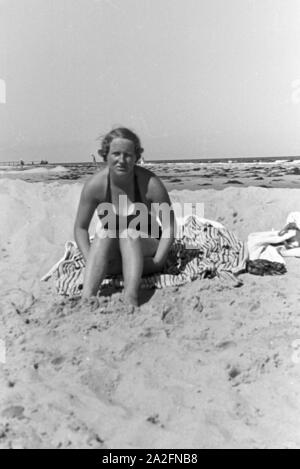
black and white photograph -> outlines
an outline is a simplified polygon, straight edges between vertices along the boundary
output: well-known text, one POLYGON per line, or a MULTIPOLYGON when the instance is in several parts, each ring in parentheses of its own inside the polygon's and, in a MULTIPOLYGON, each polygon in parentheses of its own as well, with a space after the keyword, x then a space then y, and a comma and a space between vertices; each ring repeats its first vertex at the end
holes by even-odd
POLYGON ((0 0, 0 449, 101 449, 100 463, 126 464, 132 467, 141 463, 199 463, 201 449, 300 449, 300 0, 0 0), (139 450, 147 450, 147 459, 137 457, 139 450))

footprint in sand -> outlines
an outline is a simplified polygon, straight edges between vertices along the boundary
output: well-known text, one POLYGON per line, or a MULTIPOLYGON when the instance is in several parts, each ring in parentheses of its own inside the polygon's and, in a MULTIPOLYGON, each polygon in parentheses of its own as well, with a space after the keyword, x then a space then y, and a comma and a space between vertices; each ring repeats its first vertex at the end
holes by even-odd
POLYGON ((65 360, 66 359, 62 356, 58 356, 60 357, 57 357, 51 360, 52 365, 57 366, 61 365, 65 360))
POLYGON ((228 375, 229 381, 233 381, 236 378, 242 373, 240 369, 236 366, 234 366, 229 368, 228 375))
POLYGON ((182 312, 180 312, 173 306, 175 305, 169 305, 167 306, 163 306, 162 310, 161 311, 161 317, 162 321, 166 324, 173 325, 175 325, 183 321, 183 316, 182 312))
POLYGON ((194 310, 198 311, 199 313, 203 311, 204 307, 199 296, 192 296, 188 303, 190 307, 194 310))
POLYGON ((120 380, 120 375, 117 371, 113 370, 109 370, 108 368, 104 368, 100 370, 94 368, 81 376, 81 383, 86 386, 96 395, 98 399, 102 400, 109 401, 114 393, 117 386, 120 380))
POLYGON ((233 348, 234 348, 238 345, 235 342, 231 341, 224 341, 217 344, 217 348, 221 350, 227 350, 233 348))
POLYGON ((248 426, 256 426, 258 422, 259 418, 263 417, 263 414, 261 410, 251 405, 245 398, 240 395, 237 395, 235 405, 234 403, 233 415, 232 415, 234 419, 242 420, 248 426))
POLYGON ((250 308, 250 312, 253 312, 258 310, 259 308, 260 310, 261 304, 258 300, 257 302, 253 304, 250 308))
POLYGON ((10 418, 23 419, 24 417, 23 412, 24 414, 24 407, 20 406, 12 406, 8 407, 3 411, 1 415, 5 418, 10 418))

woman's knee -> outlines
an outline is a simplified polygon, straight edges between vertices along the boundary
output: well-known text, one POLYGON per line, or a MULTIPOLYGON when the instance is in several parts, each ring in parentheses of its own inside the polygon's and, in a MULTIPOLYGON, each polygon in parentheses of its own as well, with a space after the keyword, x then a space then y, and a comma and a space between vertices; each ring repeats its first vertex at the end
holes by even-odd
POLYGON ((128 228, 119 233, 119 239, 121 243, 123 239, 124 240, 129 240, 127 241, 132 242, 134 241, 139 242, 142 238, 142 233, 136 229, 128 228))

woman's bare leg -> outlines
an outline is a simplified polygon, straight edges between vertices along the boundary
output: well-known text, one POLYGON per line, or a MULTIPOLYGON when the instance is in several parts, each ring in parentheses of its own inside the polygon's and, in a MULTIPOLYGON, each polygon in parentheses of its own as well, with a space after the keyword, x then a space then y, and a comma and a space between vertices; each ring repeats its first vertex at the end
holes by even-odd
POLYGON ((121 263, 119 259, 119 266, 116 265, 119 253, 118 239, 109 237, 105 238, 100 238, 96 235, 91 246, 86 265, 84 279, 82 298, 89 298, 96 295, 101 284, 106 275, 113 270, 116 273, 121 273, 121 263), (114 258, 116 259, 116 263, 113 262, 114 258))
POLYGON ((144 270, 144 260, 147 258, 152 258, 155 254, 159 243, 158 240, 150 238, 142 238, 139 236, 132 238, 130 235, 125 238, 120 237, 120 249, 122 260, 123 272, 125 295, 125 299, 130 303, 134 305, 138 305, 138 295, 139 287, 141 282, 142 274, 148 274, 144 270))
POLYGON ((144 260, 142 245, 140 237, 132 238, 130 235, 124 238, 120 237, 119 242, 122 259, 122 266, 124 282, 125 298, 131 305, 138 306, 138 293, 142 275, 143 272, 144 260))
POLYGON ((96 236, 91 246, 85 270, 84 283, 82 298, 89 298, 96 295, 101 284, 106 275, 117 275, 123 273, 126 299, 131 303, 137 305, 138 301, 138 291, 141 280, 142 273, 147 274, 148 272, 143 272, 144 262, 144 258, 150 258, 155 255, 159 241, 151 238, 146 239, 142 238, 133 239, 129 237, 124 239, 108 238, 103 238, 96 236))

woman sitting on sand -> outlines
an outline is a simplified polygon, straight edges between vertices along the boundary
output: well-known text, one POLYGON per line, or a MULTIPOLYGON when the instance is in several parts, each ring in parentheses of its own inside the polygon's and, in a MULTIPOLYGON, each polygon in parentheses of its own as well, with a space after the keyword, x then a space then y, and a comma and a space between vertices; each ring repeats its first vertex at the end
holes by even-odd
POLYGON ((162 270, 174 238, 175 227, 174 215, 168 193, 161 180, 152 172, 143 167, 137 165, 143 151, 138 136, 126 128, 118 128, 107 134, 104 138, 99 153, 106 163, 106 167, 94 175, 83 187, 74 229, 75 240, 86 262, 83 290, 83 298, 88 298, 96 295, 101 284, 106 275, 114 275, 123 273, 125 293, 125 300, 131 304, 138 305, 138 291, 142 275, 152 274, 162 270), (88 231, 91 220, 96 209, 99 219, 94 240, 91 246, 88 231), (161 226, 159 230, 152 203, 162 204, 169 209, 168 217, 159 212, 161 226), (144 209, 141 213, 147 213, 141 223, 135 223, 141 204, 144 209), (115 216, 104 223, 104 213, 115 216), (145 223, 149 230, 144 231, 145 223))

